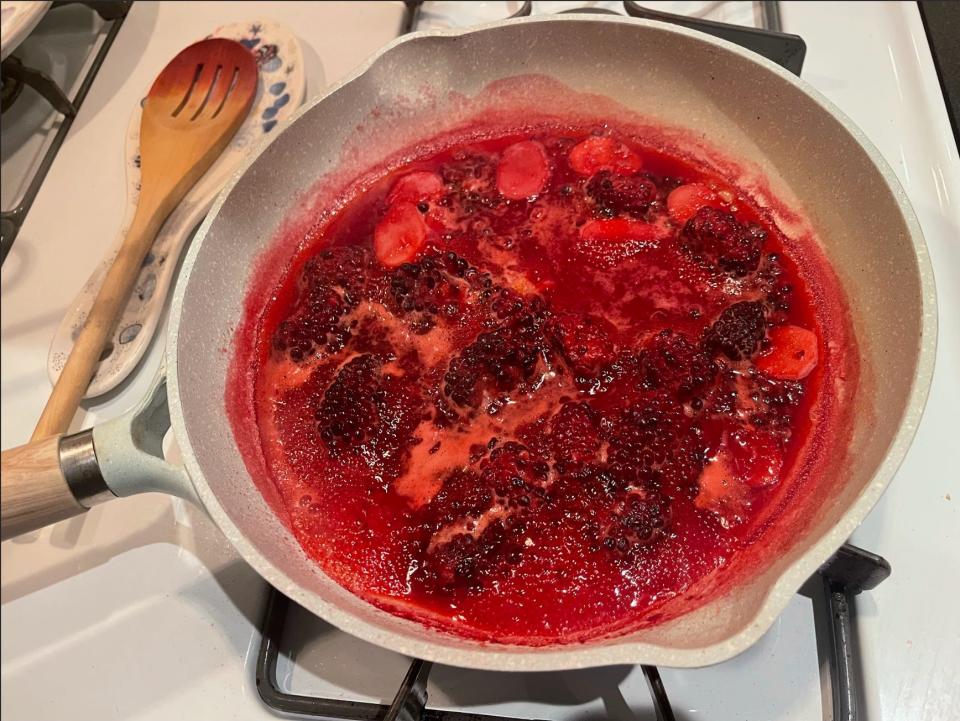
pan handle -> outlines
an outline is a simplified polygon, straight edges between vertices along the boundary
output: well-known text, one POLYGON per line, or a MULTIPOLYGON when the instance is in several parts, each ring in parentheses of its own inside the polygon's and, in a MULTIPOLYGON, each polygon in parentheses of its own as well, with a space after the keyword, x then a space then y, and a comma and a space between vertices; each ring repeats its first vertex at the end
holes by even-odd
POLYGON ((93 440, 98 453, 99 466, 106 483, 114 495, 121 497, 147 492, 158 492, 183 498, 202 508, 193 485, 185 469, 166 460, 163 451, 163 440, 171 425, 168 402, 166 369, 162 364, 145 398, 138 407, 129 413, 97 426, 93 430, 93 440))
POLYGON ((146 492, 161 492, 184 498, 199 506, 200 502, 185 470, 166 461, 162 451, 163 438, 170 427, 165 368, 161 367, 144 401, 133 410, 118 418, 79 433, 48 438, 3 452, 0 479, 0 540, 6 540, 82 513, 95 505, 114 498, 146 492))
POLYGON ((4 540, 71 517, 82 513, 89 507, 82 504, 78 498, 81 494, 75 483, 71 483, 74 477, 65 473, 60 462, 62 447, 67 438, 57 435, 3 452, 0 482, 0 540, 4 540))

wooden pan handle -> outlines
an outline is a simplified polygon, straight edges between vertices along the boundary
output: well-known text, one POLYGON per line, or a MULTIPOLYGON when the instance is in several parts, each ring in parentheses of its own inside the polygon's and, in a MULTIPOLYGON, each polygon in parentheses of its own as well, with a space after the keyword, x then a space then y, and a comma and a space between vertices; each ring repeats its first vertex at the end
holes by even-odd
POLYGON ((87 509, 76 500, 61 469, 59 448, 61 439, 59 435, 2 452, 2 473, 0 479, 0 540, 5 540, 79 514, 87 509))

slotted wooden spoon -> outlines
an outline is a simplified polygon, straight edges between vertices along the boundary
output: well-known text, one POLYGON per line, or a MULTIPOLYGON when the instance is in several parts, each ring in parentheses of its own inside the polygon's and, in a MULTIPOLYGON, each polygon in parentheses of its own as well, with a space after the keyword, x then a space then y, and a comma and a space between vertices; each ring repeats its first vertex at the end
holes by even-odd
POLYGON ((144 104, 141 122, 141 188, 137 210, 129 231, 102 285, 61 374, 53 389, 31 438, 37 440, 66 431, 95 371, 105 344, 109 338, 133 288, 143 261, 165 219, 221 153, 245 118, 255 96, 258 79, 257 63, 250 51, 238 42, 221 38, 211 38, 194 44, 181 51, 161 72, 154 82, 144 104))

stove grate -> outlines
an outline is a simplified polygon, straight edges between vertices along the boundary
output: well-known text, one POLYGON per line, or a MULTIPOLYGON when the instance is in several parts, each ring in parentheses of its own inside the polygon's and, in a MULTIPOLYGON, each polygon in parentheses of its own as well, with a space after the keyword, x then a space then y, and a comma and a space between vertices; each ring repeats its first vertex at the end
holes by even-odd
POLYGON ((69 131, 77 111, 83 102, 132 4, 132 0, 103 0, 74 3, 69 0, 61 0, 52 4, 51 11, 59 7, 74 4, 87 5, 107 23, 104 39, 72 99, 51 79, 43 73, 25 66, 13 54, 4 60, 2 66, 3 81, 2 108, 5 112, 17 99, 24 87, 31 87, 43 96, 62 117, 52 141, 45 151, 31 178, 23 197, 15 207, 0 213, 0 265, 4 262, 45 178, 69 131))
MULTIPOLYGON (((832 700, 825 721, 856 721, 862 717, 857 693, 860 670, 859 654, 851 619, 851 612, 856 594, 873 588, 890 575, 890 564, 881 557, 847 543, 808 580, 799 592, 812 600, 820 668, 829 672, 822 675, 822 695, 832 700)), ((520 719, 427 708, 427 682, 432 663, 418 659, 413 660, 391 705, 314 697, 289 693, 280 688, 277 671, 281 642, 291 601, 275 589, 271 589, 262 625, 262 640, 258 655, 255 678, 258 692, 265 705, 277 711, 309 717, 357 721, 525 721, 520 719)), ((675 717, 657 667, 642 666, 658 721, 674 721, 675 717)))

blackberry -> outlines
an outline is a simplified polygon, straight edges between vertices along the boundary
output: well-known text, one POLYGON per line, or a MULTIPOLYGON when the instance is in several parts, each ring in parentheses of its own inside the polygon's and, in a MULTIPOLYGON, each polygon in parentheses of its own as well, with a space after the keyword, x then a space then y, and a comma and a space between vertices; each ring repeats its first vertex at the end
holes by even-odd
POLYGON ((566 402, 550 421, 549 440, 553 456, 560 463, 581 463, 593 459, 600 446, 597 415, 585 401, 580 403, 566 402))
POLYGON ((713 354, 721 353, 731 360, 748 359, 756 353, 765 337, 766 329, 766 319, 763 303, 756 301, 741 301, 730 306, 724 310, 710 328, 704 333, 703 344, 705 349, 713 354))
POLYGON ((641 215, 657 197, 657 189, 653 182, 642 176, 628 176, 620 175, 604 170, 593 176, 586 186, 586 194, 596 202, 595 213, 598 217, 612 217, 619 214, 641 215))
POLYGON ((677 393, 681 398, 686 399, 691 397, 711 383, 717 372, 717 366, 710 357, 691 342, 682 334, 666 329, 657 334, 642 352, 640 358, 644 386, 651 389, 668 389, 677 393))
POLYGON ((499 328, 482 333, 458 355, 451 360, 444 378, 444 392, 455 405, 465 408, 478 408, 484 392, 503 393, 514 390, 533 378, 535 369, 543 362, 550 363, 551 349, 545 333, 548 315, 539 299, 528 302, 515 297, 497 314, 507 322, 499 328))
POLYGON ((737 277, 743 277, 757 269, 761 258, 761 251, 766 238, 766 231, 754 224, 742 225, 728 212, 707 206, 699 209, 694 216, 687 221, 680 234, 681 246, 692 257, 705 265, 719 269, 737 277))

